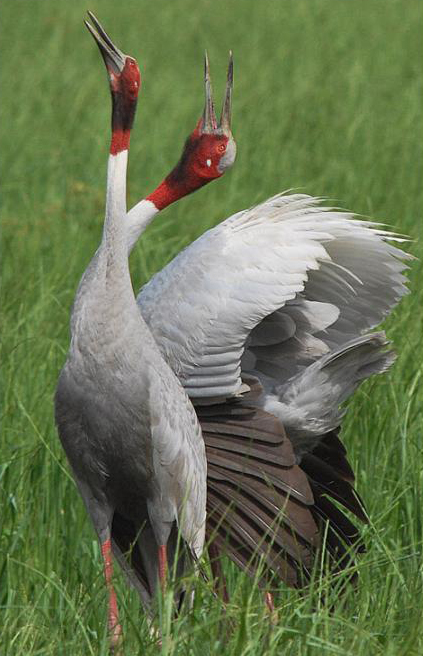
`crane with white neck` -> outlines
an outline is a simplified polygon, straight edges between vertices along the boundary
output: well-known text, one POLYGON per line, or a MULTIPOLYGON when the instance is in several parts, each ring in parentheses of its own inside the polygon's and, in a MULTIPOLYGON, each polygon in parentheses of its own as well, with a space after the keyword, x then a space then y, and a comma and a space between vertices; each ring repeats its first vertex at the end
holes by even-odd
MULTIPOLYGON (((216 451, 223 462, 233 459, 231 452, 233 445, 215 431, 209 438, 210 472, 208 489, 210 516, 207 520, 208 545, 213 573, 223 594, 227 598, 216 544, 225 545, 225 553, 242 569, 255 577, 259 567, 264 581, 275 573, 286 579, 286 565, 281 559, 269 558, 268 536, 270 524, 274 525, 270 541, 276 539, 279 548, 288 541, 292 554, 299 554, 294 541, 300 536, 310 543, 314 542, 316 530, 315 522, 293 501, 287 501, 285 494, 280 495, 273 487, 258 480, 255 489, 255 498, 251 498, 251 480, 244 476, 238 482, 230 503, 216 506, 216 495, 226 500, 228 493, 228 474, 221 475, 219 468, 214 461, 216 451), (289 511, 293 510, 301 516, 295 522, 296 532, 294 537, 289 537, 287 531, 276 527, 275 516, 280 514, 281 504, 289 511), (263 502, 268 508, 263 516, 263 502), (238 513, 243 512, 242 522, 238 513)), ((126 218, 128 253, 132 249, 140 233, 160 211, 172 203, 197 190, 211 181, 220 178, 235 161, 236 145, 231 130, 231 119, 233 76, 233 60, 231 52, 220 121, 215 114, 208 58, 205 54, 205 103, 203 115, 186 141, 180 160, 153 192, 131 209, 126 218)), ((249 396, 235 413, 239 426, 231 416, 232 429, 242 437, 246 428, 245 439, 240 452, 248 459, 254 475, 263 478, 262 461, 264 453, 283 468, 290 467, 297 477, 295 490, 282 481, 282 489, 291 492, 301 500, 310 500, 310 494, 305 478, 296 466, 279 422, 251 405, 249 396), (248 447, 253 427, 256 443, 252 449, 248 447)), ((121 545, 122 551, 128 551, 131 543, 131 533, 127 531, 127 545, 121 545)), ((132 572, 136 574, 138 569, 137 560, 131 559, 132 572)), ((266 594, 266 600, 271 607, 271 598, 266 594)), ((169 328, 173 324, 170 317, 169 328)))
POLYGON ((230 51, 225 92, 220 121, 216 119, 211 84, 209 61, 206 52, 204 66, 205 104, 203 113, 195 128, 186 141, 180 159, 177 164, 152 193, 134 206, 127 214, 126 223, 128 250, 131 251, 141 233, 159 212, 180 199, 194 192, 212 181, 220 178, 234 163, 236 156, 236 144, 231 131, 231 118, 233 79, 233 57, 230 51))
MULTIPOLYGON (((301 194, 279 194, 248 210, 238 212, 198 238, 146 284, 137 298, 140 310, 167 362, 178 376, 195 405, 205 439, 208 464, 208 530, 216 545, 244 569, 255 576, 254 557, 262 555, 267 568, 290 585, 299 586, 308 580, 310 569, 325 535, 325 551, 336 572, 350 564, 353 553, 364 548, 358 530, 342 507, 364 522, 368 519, 354 486, 354 475, 339 435, 345 402, 363 381, 388 369, 395 357, 383 332, 372 332, 393 309, 407 291, 404 273, 409 255, 389 242, 400 244, 404 239, 350 213, 323 206, 320 199, 301 194)), ((128 249, 132 248, 148 207, 153 213, 180 197, 196 172, 199 158, 192 155, 190 144, 176 169, 156 191, 129 211, 127 218, 128 249)), ((210 84, 206 86, 207 114, 211 132, 218 130, 210 84)), ((201 151, 200 162, 205 169, 209 158, 201 151)))
POLYGON ((159 583, 164 589, 168 564, 172 565, 176 553, 178 529, 182 537, 184 552, 198 559, 202 551, 205 531, 206 463, 204 444, 195 411, 177 378, 162 357, 137 307, 130 280, 125 223, 126 207, 126 173, 130 136, 140 85, 140 75, 137 61, 116 48, 93 14, 89 13, 93 25, 86 23, 100 50, 108 72, 112 101, 112 134, 107 173, 107 192, 104 228, 101 243, 82 278, 76 295, 71 318, 71 342, 66 362, 60 374, 55 397, 55 414, 59 435, 73 471, 75 479, 99 538, 109 596, 108 619, 112 650, 117 646, 121 634, 116 597, 112 582, 112 542, 118 554, 124 549, 128 526, 135 537, 132 551, 136 553, 140 594, 148 607, 159 583))

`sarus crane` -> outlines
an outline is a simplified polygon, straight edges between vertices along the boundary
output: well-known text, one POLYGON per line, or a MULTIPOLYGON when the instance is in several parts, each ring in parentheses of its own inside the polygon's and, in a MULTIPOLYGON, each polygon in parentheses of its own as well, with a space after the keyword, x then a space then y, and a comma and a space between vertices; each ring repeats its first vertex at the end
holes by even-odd
MULTIPOLYGON (((339 436, 345 402, 366 378, 385 372, 396 358, 383 331, 372 332, 393 309, 407 291, 405 272, 408 255, 392 243, 405 241, 401 237, 345 211, 323 205, 320 199, 303 194, 279 194, 252 208, 238 212, 198 238, 146 284, 136 300, 165 360, 177 374, 195 406, 205 439, 208 465, 207 532, 214 549, 227 554, 238 566, 255 576, 260 562, 265 587, 270 574, 297 588, 308 581, 316 553, 322 544, 333 572, 338 572, 353 563, 353 554, 364 549, 358 529, 342 507, 366 523, 365 507, 354 487, 354 474, 339 436)), ((159 187, 127 213, 128 250, 133 247, 139 230, 161 209, 220 175, 219 154, 224 167, 234 161, 235 145, 230 129, 231 84, 226 90, 222 124, 216 118, 206 60, 206 135, 198 142, 198 126, 187 142, 180 161, 159 187), (223 140, 218 152, 211 138, 223 140)))
POLYGON ((56 420, 61 441, 72 468, 75 479, 99 538, 109 594, 108 620, 112 650, 117 646, 121 634, 116 597, 112 583, 112 541, 117 554, 126 544, 126 525, 136 528, 138 572, 143 578, 139 591, 147 606, 159 583, 165 587, 167 565, 174 561, 179 530, 187 553, 196 559, 201 555, 205 534, 206 467, 205 449, 197 416, 180 382, 164 360, 136 305, 129 272, 125 225, 126 205, 126 173, 130 135, 140 87, 140 73, 136 60, 124 54, 114 45, 91 12, 91 23, 86 24, 98 45, 107 69, 112 97, 112 134, 107 174, 107 193, 104 228, 101 243, 83 276, 76 295, 71 318, 71 343, 66 362, 59 377, 55 400, 56 420))

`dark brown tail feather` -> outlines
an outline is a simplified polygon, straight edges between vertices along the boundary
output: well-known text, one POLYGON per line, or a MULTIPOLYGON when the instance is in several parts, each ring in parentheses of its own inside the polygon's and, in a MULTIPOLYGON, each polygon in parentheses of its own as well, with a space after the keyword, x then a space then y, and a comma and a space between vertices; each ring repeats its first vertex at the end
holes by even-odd
POLYGON ((208 471, 208 486, 212 486, 213 481, 220 481, 223 488, 230 483, 233 489, 240 491, 268 511, 273 521, 276 517, 279 523, 284 522, 288 527, 313 546, 318 545, 317 527, 310 513, 309 507, 299 502, 293 497, 261 480, 246 474, 238 474, 210 464, 208 471))
POLYGON ((350 520, 330 499, 343 506, 361 520, 366 521, 364 507, 353 487, 354 475, 346 457, 346 450, 338 436, 338 431, 333 431, 323 436, 318 446, 297 465, 292 447, 280 423, 275 417, 248 405, 248 396, 242 400, 196 408, 202 427, 206 446, 208 465, 208 534, 213 533, 215 545, 239 567, 252 576, 256 576, 260 568, 262 585, 276 577, 291 586, 299 587, 309 580, 310 570, 323 536, 326 553, 332 572, 338 572, 354 563, 354 555, 365 549, 356 526, 350 520))
MULTIPOLYGON (((313 455, 332 467, 336 472, 338 477, 342 478, 350 483, 354 483, 355 477, 352 469, 347 460, 345 452, 341 452, 336 447, 336 442, 331 439, 332 433, 327 435, 328 439, 324 439, 314 450, 313 455)), ((339 442, 338 438, 335 436, 337 440, 339 442)))
MULTIPOLYGON (((354 476, 346 457, 346 451, 335 430, 323 436, 318 446, 297 465, 291 444, 277 418, 247 404, 247 399, 223 404, 196 408, 202 427, 207 452, 208 468, 207 538, 222 553, 226 555, 241 569, 256 579, 262 587, 267 589, 276 581, 281 580, 291 587, 300 587, 308 582, 314 558, 325 535, 324 546, 333 573, 339 572, 354 563, 354 554, 365 550, 357 527, 329 498, 342 505, 362 520, 367 521, 363 505, 352 485, 354 476)), ((133 574, 147 593, 151 595, 139 550, 134 543, 137 538, 133 523, 116 513, 113 522, 113 539, 120 552, 125 554, 133 574)))
POLYGON ((309 566, 311 558, 310 545, 293 532, 285 527, 283 523, 273 516, 262 506, 246 494, 240 493, 239 489, 228 484, 225 491, 222 482, 217 483, 209 480, 209 496, 216 504, 224 504, 220 512, 224 512, 226 521, 230 523, 239 522, 240 526, 245 524, 247 530, 254 526, 256 534, 255 548, 260 548, 260 543, 269 535, 272 539, 272 549, 278 552, 285 551, 294 559, 309 566))

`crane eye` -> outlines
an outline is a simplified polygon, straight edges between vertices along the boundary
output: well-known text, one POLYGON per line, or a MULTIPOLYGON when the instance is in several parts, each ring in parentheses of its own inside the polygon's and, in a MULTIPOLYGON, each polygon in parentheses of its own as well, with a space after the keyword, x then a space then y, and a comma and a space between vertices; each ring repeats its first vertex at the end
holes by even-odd
POLYGON ((223 153, 226 149, 226 145, 224 144, 219 144, 217 148, 218 152, 223 153))

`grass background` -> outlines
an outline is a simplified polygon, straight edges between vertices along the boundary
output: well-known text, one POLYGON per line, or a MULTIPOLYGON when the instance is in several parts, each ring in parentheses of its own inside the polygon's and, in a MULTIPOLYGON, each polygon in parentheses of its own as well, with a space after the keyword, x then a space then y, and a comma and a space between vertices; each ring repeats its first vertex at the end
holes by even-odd
MULTIPOLYGON (((226 177, 166 211, 148 231, 131 259, 134 284, 137 288, 194 237, 229 214, 289 187, 334 199, 342 206, 387 223, 417 239, 421 217, 422 62, 422 3, 415 0, 257 0, 101 1, 6 0, 2 1, 1 242, 1 377, 2 403, 0 449, 0 656, 106 655, 105 598, 98 547, 57 438, 52 415, 53 390, 67 350, 69 310, 77 283, 101 237, 110 108, 104 66, 81 21, 87 8, 93 9, 120 47, 139 59, 144 82, 132 141, 129 177, 129 201, 131 205, 153 188, 175 162, 202 109, 202 55, 208 48, 217 99, 222 93, 229 47, 235 51, 234 133, 238 144, 238 162, 226 177)), ((365 384, 350 403, 343 434, 372 523, 364 530, 369 551, 359 562, 360 583, 337 603, 333 613, 319 605, 315 588, 303 593, 280 589, 278 625, 270 630, 259 596, 252 589, 251 582, 227 567, 233 600, 226 615, 231 622, 221 622, 221 609, 201 582, 194 611, 170 626, 168 602, 160 618, 165 635, 162 654, 277 655, 410 655, 423 653, 422 536, 423 479, 421 398, 418 394, 421 370, 422 286, 417 284, 421 264, 417 260, 410 271, 411 293, 384 326, 400 355, 390 374, 365 384)), ((117 577, 128 655, 158 653, 135 597, 117 577)), ((405 247, 418 255, 417 242, 405 247)))

